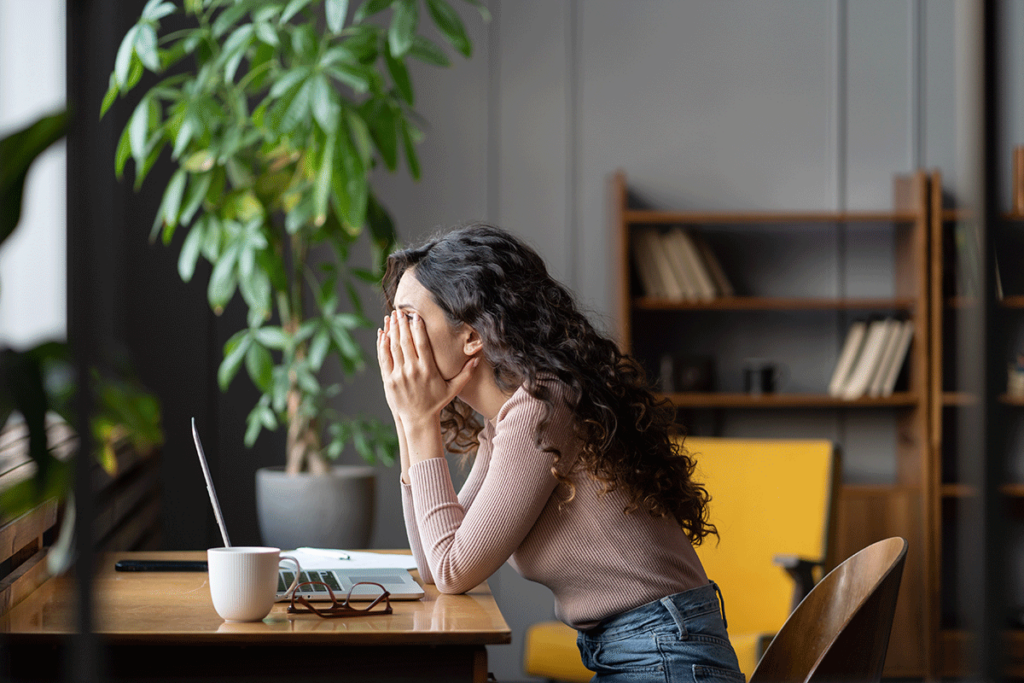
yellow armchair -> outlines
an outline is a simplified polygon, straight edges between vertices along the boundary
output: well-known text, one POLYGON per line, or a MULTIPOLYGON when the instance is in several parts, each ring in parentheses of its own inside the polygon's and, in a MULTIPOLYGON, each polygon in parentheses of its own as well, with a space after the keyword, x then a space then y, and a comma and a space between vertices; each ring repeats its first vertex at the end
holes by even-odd
MULTIPOLYGON (((718 527, 719 539, 711 537, 696 549, 709 578, 717 582, 723 591, 729 633, 743 671, 749 677, 770 641, 822 571, 833 564, 830 541, 834 534, 837 484, 840 472, 838 451, 828 440, 759 440, 691 437, 685 440, 686 449, 697 461, 696 477, 705 484, 712 497, 709 520, 718 527)), ((558 622, 542 622, 527 629, 523 664, 527 674, 563 681, 589 681, 593 673, 583 667, 576 645, 576 631, 558 622)))

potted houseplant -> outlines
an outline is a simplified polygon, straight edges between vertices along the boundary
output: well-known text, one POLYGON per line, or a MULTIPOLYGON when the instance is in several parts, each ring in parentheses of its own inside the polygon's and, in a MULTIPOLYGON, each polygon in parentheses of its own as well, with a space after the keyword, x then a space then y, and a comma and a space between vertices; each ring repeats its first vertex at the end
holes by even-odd
MULTIPOLYGON (((295 486, 321 486, 328 475, 336 479, 340 469, 328 466, 350 442, 367 463, 392 463, 398 443, 392 428, 370 417, 336 414, 330 404, 342 384, 321 382, 326 363, 338 361, 343 375, 363 369, 366 354, 352 336, 355 330, 374 326, 364 314, 357 283, 378 283, 383 262, 396 240, 393 222, 368 183, 372 169, 381 165, 395 172, 402 156, 413 178, 421 175, 415 147, 423 135, 414 112, 414 90, 405 61, 411 58, 442 67, 450 63, 444 48, 418 33, 422 9, 450 45, 468 58, 472 48, 459 14, 444 0, 369 0, 351 9, 347 0, 150 0, 119 46, 101 114, 140 83, 147 70, 164 77, 148 83, 120 137, 114 166, 119 178, 132 159, 137 188, 165 151, 174 166, 150 235, 169 245, 179 231, 185 231, 177 266, 182 280, 191 281, 200 258, 213 264, 207 288, 209 305, 219 313, 237 293, 248 307, 248 325, 227 340, 217 377, 224 390, 243 368, 262 394, 248 417, 245 444, 251 447, 262 430, 288 429, 284 473, 258 473, 257 504, 288 502, 286 524, 260 519, 264 542, 287 547, 317 543, 334 548, 366 544, 370 523, 354 522, 341 527, 366 529, 363 537, 312 538, 278 534, 311 527, 336 513, 324 513, 320 493, 295 493, 295 486), (350 257, 365 232, 373 262, 360 268, 350 257), (298 502, 319 500, 305 523, 296 517, 298 502), (267 493, 268 481, 286 486, 288 493, 267 493)), ((362 468, 354 474, 363 478, 373 470, 362 468)))

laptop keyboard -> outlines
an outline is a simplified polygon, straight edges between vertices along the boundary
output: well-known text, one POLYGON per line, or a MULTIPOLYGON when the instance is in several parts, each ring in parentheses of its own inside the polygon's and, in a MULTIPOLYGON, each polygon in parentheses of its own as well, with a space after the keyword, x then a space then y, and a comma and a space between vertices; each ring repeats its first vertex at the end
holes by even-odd
MULTIPOLYGON (((322 571, 305 571, 301 572, 300 583, 306 582, 317 581, 322 582, 330 586, 332 590, 339 592, 343 590, 341 586, 332 572, 324 570, 322 571)), ((283 570, 279 572, 278 592, 284 592, 291 584, 295 577, 295 573, 289 571, 283 570)), ((327 589, 321 585, 303 586, 302 592, 321 593, 327 594, 327 589)))

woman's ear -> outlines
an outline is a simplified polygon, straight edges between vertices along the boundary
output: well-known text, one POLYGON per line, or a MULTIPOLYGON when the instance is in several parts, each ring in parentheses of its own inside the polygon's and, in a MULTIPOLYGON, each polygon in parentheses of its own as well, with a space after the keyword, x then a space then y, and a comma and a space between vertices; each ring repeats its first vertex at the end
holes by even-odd
POLYGON ((463 347, 464 354, 468 356, 473 356, 479 353, 483 346, 482 338, 478 332, 473 328, 467 325, 466 328, 468 332, 464 338, 463 347))

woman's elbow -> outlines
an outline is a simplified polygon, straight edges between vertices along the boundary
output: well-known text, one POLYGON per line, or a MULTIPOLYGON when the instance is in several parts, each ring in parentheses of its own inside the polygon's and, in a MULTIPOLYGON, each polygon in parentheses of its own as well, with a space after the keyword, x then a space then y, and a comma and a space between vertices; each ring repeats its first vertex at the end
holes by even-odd
POLYGON ((435 574, 435 585, 438 591, 443 594, 455 595, 465 593, 476 585, 465 580, 453 577, 442 577, 435 574))

